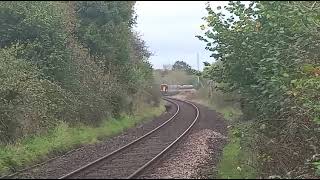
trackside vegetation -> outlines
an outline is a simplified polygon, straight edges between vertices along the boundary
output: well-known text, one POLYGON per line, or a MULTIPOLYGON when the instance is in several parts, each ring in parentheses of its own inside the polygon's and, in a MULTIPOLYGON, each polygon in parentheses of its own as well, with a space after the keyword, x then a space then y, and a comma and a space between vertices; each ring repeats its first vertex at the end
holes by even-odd
MULTIPOLYGON (((320 92, 320 63, 319 59, 320 25, 319 16, 320 6, 319 2, 291 1, 260 1, 243 3, 239 1, 230 1, 227 6, 214 9, 208 4, 206 8, 208 15, 202 19, 206 22, 200 28, 205 31, 203 36, 196 36, 202 41, 206 43, 206 49, 212 52, 212 56, 217 60, 205 68, 203 76, 214 82, 214 88, 224 93, 236 94, 236 102, 240 103, 240 107, 243 114, 240 123, 235 124, 236 129, 232 129, 231 133, 236 130, 241 143, 255 154, 254 162, 249 163, 256 171, 256 178, 314 178, 319 177, 319 148, 320 92)), ((225 152, 227 155, 239 142, 236 137, 232 143, 226 147, 225 152)), ((221 177, 235 176, 221 172, 221 177)), ((226 159, 221 168, 225 170, 226 159)))
POLYGON ((13 171, 24 165, 44 159, 52 152, 64 151, 69 148, 85 143, 92 143, 97 141, 100 137, 112 135, 132 126, 142 119, 140 111, 150 106, 148 117, 160 113, 160 94, 158 90, 158 85, 153 84, 152 65, 147 61, 151 54, 139 34, 133 30, 137 17, 134 11, 135 1, 67 1, 44 1, 40 2, 32 1, 7 1, 0 3, 0 142, 0 172, 13 171))
POLYGON ((63 154, 71 149, 87 144, 96 143, 106 138, 116 135, 129 128, 133 127, 137 124, 143 122, 141 121, 149 120, 153 117, 160 115, 164 110, 164 106, 160 106, 158 107, 145 107, 146 112, 135 113, 134 115, 121 115, 121 117, 116 119, 112 118, 107 120, 103 120, 97 127, 94 127, 82 124, 78 124, 77 126, 71 126, 64 122, 60 122, 57 126, 45 134, 31 136, 19 140, 12 144, 4 146, 0 146, 0 165, 1 173, 5 174, 15 169, 16 170, 21 169, 27 165, 33 164, 36 162, 42 162, 51 157, 63 154))

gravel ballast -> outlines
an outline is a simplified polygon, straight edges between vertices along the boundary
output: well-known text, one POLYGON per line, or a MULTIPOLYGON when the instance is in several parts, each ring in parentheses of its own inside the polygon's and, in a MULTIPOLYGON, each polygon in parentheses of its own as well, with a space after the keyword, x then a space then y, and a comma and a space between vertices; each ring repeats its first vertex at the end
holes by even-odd
POLYGON ((139 178, 142 179, 162 179, 175 178, 182 179, 180 178, 204 179, 216 177, 217 166, 222 153, 223 148, 227 141, 227 126, 225 120, 216 112, 202 105, 195 103, 198 106, 200 113, 199 121, 187 137, 182 140, 179 144, 164 157, 146 170, 139 178))
MULTIPOLYGON (((199 120, 187 135, 177 144, 165 154, 162 158, 158 160, 144 171, 138 178, 158 178, 214 178, 216 175, 216 167, 222 154, 223 148, 227 141, 227 126, 225 120, 216 112, 206 107, 196 103, 193 103, 198 106, 200 113, 199 120)), ((177 110, 175 106, 172 103, 168 113, 164 113, 159 117, 153 119, 140 124, 133 128, 129 129, 117 136, 104 140, 99 143, 90 145, 86 145, 82 148, 71 153, 63 157, 54 160, 46 164, 30 170, 29 170, 12 178, 58 178, 88 163, 121 147, 143 135, 161 124, 171 117, 177 110)), ((190 112, 185 112, 182 119, 189 118, 192 113, 190 112)))
POLYGON ((158 126, 164 122, 172 116, 176 112, 177 108, 173 104, 168 102, 172 107, 168 112, 164 113, 160 116, 148 121, 145 121, 135 127, 131 128, 116 136, 108 138, 96 144, 84 145, 83 148, 77 150, 63 157, 60 157, 46 164, 37 167, 16 175, 11 178, 15 178, 48 178, 52 178, 56 179, 91 162, 125 145, 150 131, 158 126))

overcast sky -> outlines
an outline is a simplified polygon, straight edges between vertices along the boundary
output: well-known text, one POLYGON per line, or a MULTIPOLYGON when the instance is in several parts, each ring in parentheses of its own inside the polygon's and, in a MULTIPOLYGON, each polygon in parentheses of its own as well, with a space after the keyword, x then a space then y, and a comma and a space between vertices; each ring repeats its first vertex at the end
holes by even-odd
MULTIPOLYGON (((206 1, 187 1, 183 2, 179 1, 137 1, 135 7, 138 17, 136 30, 140 33, 152 52, 154 52, 154 56, 149 59, 155 69, 163 68, 164 64, 172 64, 178 60, 182 60, 186 62, 195 69, 197 69, 197 52, 199 53, 200 71, 203 67, 203 61, 213 62, 215 60, 209 57, 210 53, 205 48, 205 43, 199 40, 194 36, 201 35, 200 25, 204 23, 203 17, 207 15, 207 11, 205 9, 205 5, 206 1)), ((227 1, 214 1, 210 3, 212 7, 221 6, 222 7, 228 3, 227 1)))

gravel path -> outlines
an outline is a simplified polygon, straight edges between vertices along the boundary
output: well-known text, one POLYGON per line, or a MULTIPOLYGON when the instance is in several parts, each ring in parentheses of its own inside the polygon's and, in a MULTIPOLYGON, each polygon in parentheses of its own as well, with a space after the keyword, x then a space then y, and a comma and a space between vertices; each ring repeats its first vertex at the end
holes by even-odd
POLYGON ((216 166, 222 153, 223 148, 227 140, 226 134, 227 135, 226 123, 215 111, 211 110, 204 106, 195 103, 198 107, 200 111, 200 120, 187 137, 179 143, 179 144, 157 163, 147 169, 139 178, 143 179, 182 178, 188 178, 199 179, 212 178, 216 176, 216 166))
POLYGON ((119 135, 105 140, 97 144, 87 145, 82 148, 71 153, 63 157, 55 159, 47 164, 38 167, 17 175, 11 178, 38 178, 57 178, 62 176, 82 166, 87 164, 92 161, 117 149, 124 145, 125 145, 150 131, 164 122, 172 116, 176 112, 177 108, 171 103, 167 104, 171 104, 172 108, 167 113, 163 113, 161 116, 157 117, 150 121, 147 121, 133 128, 131 128, 119 135))

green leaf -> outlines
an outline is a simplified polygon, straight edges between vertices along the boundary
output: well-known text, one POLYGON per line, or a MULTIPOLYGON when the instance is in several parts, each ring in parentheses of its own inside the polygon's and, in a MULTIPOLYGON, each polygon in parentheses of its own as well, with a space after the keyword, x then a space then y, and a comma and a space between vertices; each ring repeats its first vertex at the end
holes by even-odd
MULTIPOLYGON (((320 117, 316 117, 312 120, 318 124, 320 124, 320 117)), ((319 164, 320 166, 320 161, 319 164)))
POLYGON ((268 90, 263 90, 265 91, 261 91, 263 92, 261 93, 265 95, 267 92, 268 94, 268 90))
POLYGON ((297 81, 297 79, 293 79, 295 80, 291 80, 290 83, 295 84, 297 81))
POLYGON ((205 30, 205 26, 203 25, 201 25, 200 28, 201 30, 205 30))
POLYGON ((267 19, 270 19, 272 17, 270 16, 272 15, 268 14, 266 15, 267 19))
POLYGON ((289 77, 289 74, 285 73, 283 73, 284 78, 285 77, 289 77))

